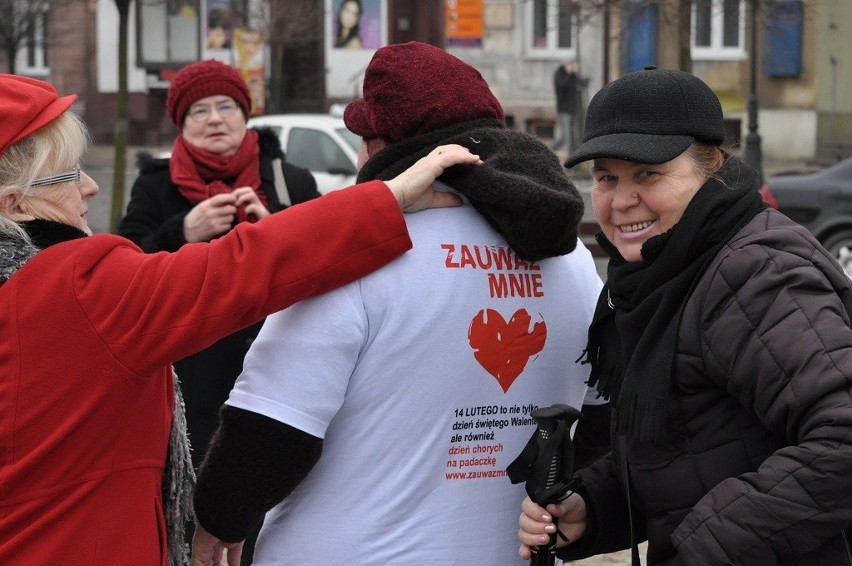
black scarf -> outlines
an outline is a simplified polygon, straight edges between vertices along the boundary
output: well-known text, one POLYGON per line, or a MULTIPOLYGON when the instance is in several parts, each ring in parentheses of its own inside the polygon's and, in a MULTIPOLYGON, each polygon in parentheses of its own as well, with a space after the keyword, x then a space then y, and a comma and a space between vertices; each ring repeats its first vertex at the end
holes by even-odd
POLYGON ((33 220, 20 223, 32 240, 34 245, 41 249, 69 240, 87 237, 86 233, 75 227, 57 222, 45 220, 33 220))
POLYGON ((358 175, 358 183, 374 179, 387 180, 394 178, 438 146, 453 143, 464 146, 484 160, 483 166, 457 165, 446 170, 440 179, 469 199, 472 205, 523 259, 533 261, 569 253, 576 247, 578 228, 585 204, 553 152, 532 136, 505 128, 501 121, 493 119, 480 119, 454 125, 388 145, 365 163, 358 175))
POLYGON ((590 329, 585 361, 592 363, 590 385, 596 385, 603 396, 612 401, 617 413, 617 431, 644 442, 661 442, 667 438, 669 410, 674 354, 681 315, 695 286, 723 245, 766 206, 760 197, 756 172, 735 158, 728 158, 718 174, 703 185, 688 205, 679 223, 666 233, 647 240, 641 249, 642 261, 627 263, 602 233, 597 235, 598 241, 611 257, 607 271, 607 282, 600 295, 590 329))

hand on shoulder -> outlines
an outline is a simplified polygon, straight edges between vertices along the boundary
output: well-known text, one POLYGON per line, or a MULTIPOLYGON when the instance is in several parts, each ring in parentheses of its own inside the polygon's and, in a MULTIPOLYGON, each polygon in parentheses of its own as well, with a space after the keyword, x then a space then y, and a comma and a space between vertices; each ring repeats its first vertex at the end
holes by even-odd
POLYGON ((438 147, 395 178, 390 180, 386 183, 396 198, 404 212, 415 212, 429 208, 458 206, 461 202, 458 196, 451 193, 435 191, 431 186, 435 181, 447 168, 460 164, 482 165, 483 161, 478 156, 473 154, 465 147, 455 144, 449 144, 438 147))

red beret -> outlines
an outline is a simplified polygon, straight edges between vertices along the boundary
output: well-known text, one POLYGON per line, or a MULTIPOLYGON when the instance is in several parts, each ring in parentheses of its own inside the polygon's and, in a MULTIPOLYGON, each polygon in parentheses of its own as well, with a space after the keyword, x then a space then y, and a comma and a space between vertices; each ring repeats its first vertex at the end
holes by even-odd
POLYGON ((251 98, 249 89, 243 77, 237 69, 216 60, 211 59, 192 63, 182 68, 172 79, 167 96, 167 108, 169 116, 176 126, 181 127, 185 116, 191 105, 203 98, 218 95, 230 96, 243 108, 244 114, 248 116, 251 106, 251 98))
POLYGON ((350 103, 345 109, 344 120, 348 129, 363 138, 378 137, 394 142, 433 131, 454 124, 481 118, 504 119, 504 111, 480 73, 476 69, 438 47, 418 42, 388 45, 377 50, 366 70, 363 86, 363 97, 350 103))
POLYGON ((0 155, 4 154, 8 147, 20 141, 55 119, 67 110, 77 98, 77 95, 58 96, 56 89, 50 83, 26 77, 0 73, 0 155))

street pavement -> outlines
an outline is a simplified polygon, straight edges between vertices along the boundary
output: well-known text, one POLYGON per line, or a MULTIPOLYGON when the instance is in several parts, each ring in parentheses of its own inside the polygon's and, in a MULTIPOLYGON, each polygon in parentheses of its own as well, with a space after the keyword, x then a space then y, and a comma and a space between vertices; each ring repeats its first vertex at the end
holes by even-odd
MULTIPOLYGON (((89 201, 88 223, 94 233, 103 233, 110 232, 110 219, 112 200, 113 175, 115 152, 113 146, 97 145, 92 147, 84 157, 81 164, 83 171, 95 180, 101 191, 89 201)), ((169 149, 156 147, 147 148, 139 147, 132 147, 127 149, 127 167, 125 177, 125 192, 123 210, 129 200, 130 190, 138 172, 136 165, 136 153, 141 150, 153 153, 169 149)))
MULTIPOLYGON (((611 554, 597 556, 582 560, 564 563, 565 565, 576 566, 629 566, 631 563, 631 554, 629 550, 626 550, 611 554)), ((645 556, 648 544, 644 543, 639 546, 640 561, 643 566, 646 564, 645 556)))

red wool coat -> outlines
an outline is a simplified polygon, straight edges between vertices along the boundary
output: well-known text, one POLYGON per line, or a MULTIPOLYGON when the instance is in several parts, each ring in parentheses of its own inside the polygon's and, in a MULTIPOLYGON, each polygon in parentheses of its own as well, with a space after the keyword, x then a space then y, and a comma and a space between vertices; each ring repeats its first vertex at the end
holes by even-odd
POLYGON ((145 254, 127 240, 107 234, 63 242, 40 251, 0 288, 0 564, 166 565, 167 555, 161 484, 173 410, 173 387, 170 363, 205 347, 216 340, 293 303, 357 279, 392 260, 411 246, 399 207, 383 183, 373 182, 366 187, 338 191, 252 224, 245 223, 212 243, 186 245, 173 254, 145 254))

